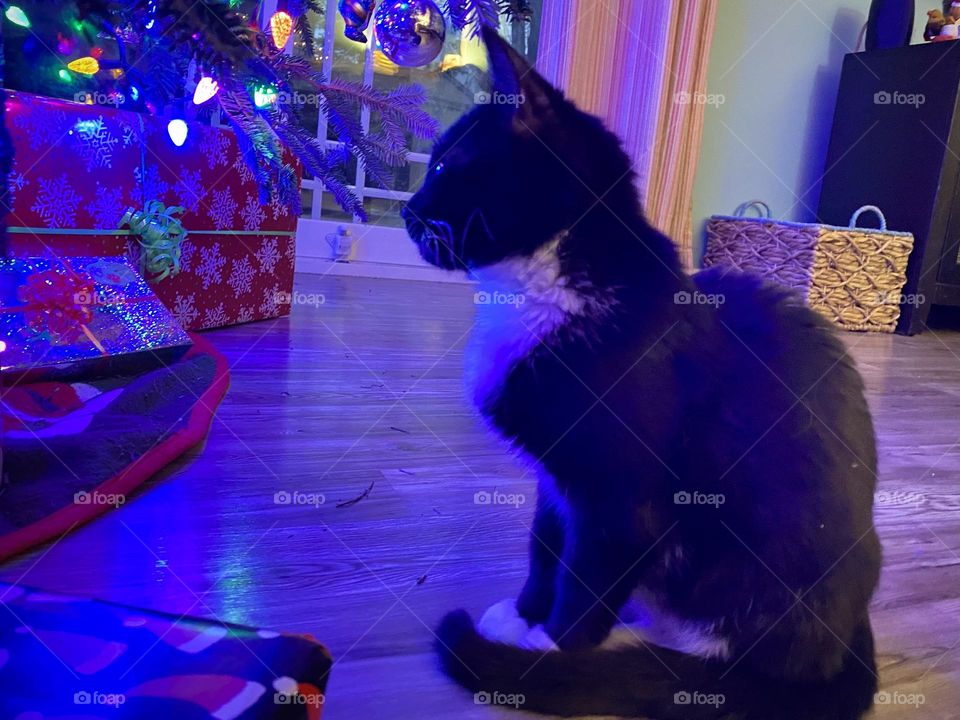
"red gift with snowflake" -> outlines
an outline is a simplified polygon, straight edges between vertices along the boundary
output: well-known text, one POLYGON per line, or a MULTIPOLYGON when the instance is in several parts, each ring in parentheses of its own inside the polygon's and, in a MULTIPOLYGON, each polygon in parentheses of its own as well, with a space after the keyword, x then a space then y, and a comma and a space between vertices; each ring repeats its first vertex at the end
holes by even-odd
MULTIPOLYGON (((127 232, 115 232, 127 208, 140 209, 149 201, 185 207, 180 219, 189 236, 182 242, 179 272, 154 282, 154 292, 186 328, 203 329, 287 315, 290 308, 283 300, 292 294, 297 216, 274 195, 263 203, 255 179, 242 157, 231 130, 191 122, 185 142, 179 148, 170 139, 164 118, 8 91, 7 121, 16 150, 10 181, 13 195, 10 242, 13 256, 113 256, 124 253, 139 261, 140 243, 127 232)), ((299 162, 290 154, 284 159, 300 173, 299 162)))

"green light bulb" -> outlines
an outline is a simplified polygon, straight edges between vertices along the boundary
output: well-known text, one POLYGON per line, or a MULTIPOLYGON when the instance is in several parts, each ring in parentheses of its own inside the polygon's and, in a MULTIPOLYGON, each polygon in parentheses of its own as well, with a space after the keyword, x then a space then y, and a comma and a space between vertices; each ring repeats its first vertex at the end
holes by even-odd
POLYGON ((265 108, 274 103, 277 99, 277 89, 271 86, 264 85, 254 88, 254 103, 257 108, 265 108))

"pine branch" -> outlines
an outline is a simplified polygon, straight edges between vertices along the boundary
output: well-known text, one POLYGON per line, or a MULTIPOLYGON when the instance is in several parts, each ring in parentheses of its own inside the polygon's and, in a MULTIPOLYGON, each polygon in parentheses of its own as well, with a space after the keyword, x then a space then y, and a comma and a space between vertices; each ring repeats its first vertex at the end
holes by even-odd
POLYGON ((310 134, 277 113, 271 113, 272 125, 286 146, 301 160, 305 169, 322 182, 325 188, 333 194, 343 209, 354 214, 365 221, 366 217, 362 203, 357 195, 348 189, 343 173, 343 167, 349 155, 344 146, 331 150, 326 149, 316 136, 310 134))
POLYGON ((272 166, 281 161, 282 155, 282 149, 270 125, 256 110, 247 94, 243 89, 235 88, 223 88, 218 96, 221 107, 231 120, 236 123, 253 144, 259 156, 268 166, 272 166))
POLYGON ((337 138, 355 155, 367 173, 384 187, 390 188, 393 178, 389 168, 404 165, 407 161, 407 132, 426 139, 435 136, 439 129, 438 123, 420 107, 425 100, 425 92, 416 86, 398 88, 390 93, 384 93, 369 86, 340 80, 328 81, 302 58, 279 56, 270 60, 279 81, 287 86, 301 80, 316 92, 320 108, 337 138), (382 120, 380 133, 365 133, 360 122, 360 110, 363 106, 378 114, 382 120))
POLYGON ((498 0, 447 0, 445 10, 449 16, 453 25, 457 30, 464 31, 467 27, 471 27, 470 38, 478 37, 482 27, 486 26, 495 29, 499 28, 499 14, 503 3, 498 0))
POLYGON ((373 111, 400 123, 418 137, 428 139, 436 136, 439 132, 439 123, 421 108, 426 99, 425 91, 418 85, 401 86, 388 93, 384 93, 362 84, 334 78, 317 84, 317 89, 327 95, 334 94, 352 99, 373 111))
POLYGON ((305 14, 308 8, 308 4, 306 0, 287 0, 286 11, 294 18, 299 17, 305 14))
POLYGON ((359 121, 359 113, 354 117, 352 108, 341 108, 327 98, 320 96, 320 106, 336 136, 349 150, 363 167, 366 173, 375 179, 385 187, 390 187, 391 183, 390 175, 381 158, 381 148, 373 144, 363 131, 359 121))
POLYGON ((300 191, 300 186, 297 178, 296 173, 292 167, 285 165, 281 168, 276 187, 276 191, 279 201, 289 208, 294 217, 299 217, 302 213, 302 199, 300 191))
POLYGON ((304 48, 308 56, 312 58, 316 56, 316 50, 313 32, 313 27, 306 14, 298 16, 296 21, 295 30, 302 40, 304 44, 304 48))
POLYGON ((314 70, 310 64, 301 58, 283 56, 275 59, 273 66, 279 76, 289 83, 298 80, 304 81, 316 91, 330 98, 334 95, 361 105, 403 126, 417 137, 431 139, 439 133, 439 123, 422 108, 426 100, 426 92, 418 85, 402 85, 387 93, 381 92, 368 85, 337 79, 328 80, 314 70))
MULTIPOLYGON (((243 157, 254 174, 259 188, 261 202, 268 202, 271 191, 278 191, 278 182, 284 169, 280 142, 269 123, 257 112, 244 89, 237 87, 224 87, 217 96, 220 106, 235 132, 243 157)), ((281 198, 289 207, 294 208, 300 202, 289 195, 281 198)))
POLYGON ((258 189, 258 198, 261 204, 269 203, 271 181, 269 174, 260 164, 254 145, 238 127, 229 115, 228 120, 234 129, 235 135, 242 158, 253 173, 258 189))
POLYGON ((256 42, 257 31, 246 24, 243 20, 230 6, 229 0, 159 0, 157 10, 157 16, 167 28, 171 40, 187 43, 196 48, 196 58, 204 65, 217 68, 226 73, 231 69, 243 67, 247 61, 260 54, 256 42))
POLYGON ((506 16, 508 20, 528 22, 532 19, 533 11, 530 0, 498 0, 501 14, 506 16))

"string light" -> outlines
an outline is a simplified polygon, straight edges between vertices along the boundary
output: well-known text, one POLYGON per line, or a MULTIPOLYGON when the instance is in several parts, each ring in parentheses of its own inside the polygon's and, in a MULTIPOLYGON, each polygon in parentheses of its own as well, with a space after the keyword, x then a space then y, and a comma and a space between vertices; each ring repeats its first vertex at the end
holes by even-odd
POLYGON ((254 102, 257 108, 264 108, 276 102, 277 98, 277 91, 275 87, 265 85, 263 86, 258 86, 254 88, 254 102))
POLYGON ((93 57, 88 56, 71 61, 67 66, 71 70, 77 73, 87 75, 94 75, 100 70, 99 62, 93 57))
POLYGON ((168 134, 175 146, 180 147, 184 144, 188 133, 188 127, 184 120, 179 118, 175 118, 170 120, 167 127, 168 134))
POLYGON ((12 23, 25 28, 30 28, 31 24, 29 19, 24 11, 19 6, 11 5, 6 10, 5 15, 12 23))
POLYGON ((271 32, 274 44, 277 49, 282 49, 286 44, 292 34, 293 26, 293 19, 286 11, 276 11, 270 19, 270 24, 271 32))
POLYGON ((192 102, 196 105, 200 105, 206 102, 215 96, 218 92, 220 88, 216 80, 207 76, 203 76, 196 86, 192 102))

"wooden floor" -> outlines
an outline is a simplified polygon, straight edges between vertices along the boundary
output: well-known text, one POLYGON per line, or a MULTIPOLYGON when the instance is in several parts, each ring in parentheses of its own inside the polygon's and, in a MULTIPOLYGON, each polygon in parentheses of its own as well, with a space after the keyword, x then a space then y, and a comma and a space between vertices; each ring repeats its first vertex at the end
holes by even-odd
MULTIPOLYGON (((297 306, 291 318, 225 329, 207 335, 229 356, 234 380, 204 448, 138 493, 122 509, 0 569, 0 579, 174 612, 185 612, 268 628, 311 633, 328 645, 335 658, 325 717, 334 720, 401 718, 465 720, 517 716, 478 705, 438 674, 430 649, 431 629, 446 610, 463 606, 476 614, 499 599, 515 595, 524 577, 526 536, 532 512, 534 483, 481 426, 461 393, 461 352, 473 319, 472 290, 466 286, 301 276, 299 291, 324 294, 324 304, 297 306), (495 489, 527 496, 520 508, 474 504, 474 493, 495 489), (282 491, 323 494, 326 502, 318 507, 275 505, 274 494, 282 491), (350 507, 335 507, 372 486, 369 496, 350 507)), ((891 704, 877 707, 874 718, 960 718, 960 374, 960 333, 938 332, 912 338, 853 334, 845 336, 866 377, 881 447, 881 503, 875 516, 885 545, 885 569, 873 612, 884 689, 926 696, 920 709, 891 704)))

